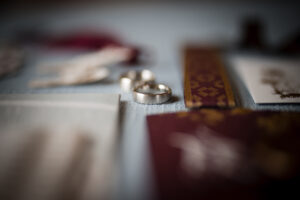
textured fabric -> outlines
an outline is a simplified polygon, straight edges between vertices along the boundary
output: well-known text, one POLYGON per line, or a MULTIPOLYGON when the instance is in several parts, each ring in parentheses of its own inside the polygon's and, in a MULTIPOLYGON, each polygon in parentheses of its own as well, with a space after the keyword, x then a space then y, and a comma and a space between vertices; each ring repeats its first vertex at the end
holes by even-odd
POLYGON ((188 108, 207 107, 231 107, 235 106, 235 102, 231 87, 226 73, 224 67, 223 61, 221 61, 219 53, 217 49, 206 47, 189 47, 185 50, 184 81, 184 89, 185 103, 188 108))

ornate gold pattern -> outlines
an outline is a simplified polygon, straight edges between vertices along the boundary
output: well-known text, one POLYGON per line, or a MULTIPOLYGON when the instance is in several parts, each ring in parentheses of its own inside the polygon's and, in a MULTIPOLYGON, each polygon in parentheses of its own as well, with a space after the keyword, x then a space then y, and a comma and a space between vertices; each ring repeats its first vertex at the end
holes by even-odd
POLYGON ((221 80, 218 80, 214 82, 214 86, 217 88, 224 88, 224 86, 221 80))
POLYGON ((226 100, 226 96, 223 94, 224 95, 220 95, 217 99, 217 105, 221 107, 226 105, 225 98, 226 100))
POLYGON ((226 76, 225 71, 216 49, 208 48, 187 48, 185 52, 185 72, 184 76, 185 94, 185 102, 187 107, 192 108, 203 106, 209 106, 230 107, 235 106, 235 102, 229 82, 226 76))
POLYGON ((192 89, 197 88, 200 86, 198 82, 194 80, 190 81, 190 86, 192 89))
POLYGON ((218 93, 219 92, 218 89, 217 89, 213 87, 202 87, 198 89, 198 94, 203 97, 211 96, 212 97, 216 96, 218 93))

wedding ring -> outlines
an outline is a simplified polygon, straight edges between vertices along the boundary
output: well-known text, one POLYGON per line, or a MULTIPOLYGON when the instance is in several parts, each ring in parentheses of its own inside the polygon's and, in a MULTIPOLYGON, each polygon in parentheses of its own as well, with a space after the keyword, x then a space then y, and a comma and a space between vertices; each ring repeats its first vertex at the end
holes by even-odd
POLYGON ((131 70, 121 75, 119 81, 120 79, 120 85, 122 89, 122 90, 127 91, 127 92, 132 91, 133 88, 144 83, 146 83, 150 82, 154 83, 155 79, 155 77, 153 73, 149 70, 147 70, 137 71, 131 70))
POLYGON ((143 104, 161 104, 168 101, 170 98, 172 94, 172 90, 167 86, 163 84, 148 83, 144 83, 144 84, 137 86, 133 89, 133 98, 135 102, 143 104))

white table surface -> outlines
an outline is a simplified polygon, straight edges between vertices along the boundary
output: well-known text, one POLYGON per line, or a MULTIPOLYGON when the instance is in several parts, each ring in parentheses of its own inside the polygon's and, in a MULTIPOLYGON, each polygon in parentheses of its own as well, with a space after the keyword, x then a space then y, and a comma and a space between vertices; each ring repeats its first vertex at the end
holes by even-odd
MULTIPOLYGON (((239 35, 239 24, 243 16, 256 15, 267 23, 267 38, 270 43, 277 44, 280 39, 300 27, 299 14, 299 6, 278 3, 253 5, 249 2, 245 4, 230 1, 222 3, 181 3, 165 4, 161 3, 143 4, 124 4, 78 6, 59 8, 52 7, 45 10, 25 10, 12 13, 4 13, 0 21, 1 28, 0 36, 8 38, 13 31, 22 27, 41 28, 50 32, 66 32, 80 29, 84 27, 95 27, 95 29, 107 29, 117 33, 128 43, 142 46, 149 50, 152 56, 152 64, 146 64, 130 69, 150 69, 155 73, 158 82, 164 83, 171 87, 177 100, 161 105, 142 105, 133 102, 130 94, 122 93, 117 81, 121 72, 129 70, 121 66, 115 66, 111 68, 110 81, 82 86, 53 88, 49 89, 34 90, 27 88, 27 82, 35 76, 35 66, 42 61, 56 61, 70 57, 73 55, 63 53, 30 48, 26 49, 26 63, 23 69, 15 77, 7 77, 0 81, 0 93, 121 93, 120 132, 120 175, 118 179, 115 195, 116 199, 152 199, 155 189, 151 172, 151 163, 145 116, 150 114, 171 112, 186 110, 183 99, 182 72, 182 55, 179 47, 187 41, 220 42, 226 45, 236 42, 239 35)), ((253 109, 290 110, 300 110, 300 106, 292 105, 276 106, 272 105, 260 106, 254 104, 252 99, 245 87, 233 71, 229 64, 228 70, 233 81, 235 90, 242 106, 253 109)), ((234 53, 228 53, 224 55, 228 60, 234 53)))

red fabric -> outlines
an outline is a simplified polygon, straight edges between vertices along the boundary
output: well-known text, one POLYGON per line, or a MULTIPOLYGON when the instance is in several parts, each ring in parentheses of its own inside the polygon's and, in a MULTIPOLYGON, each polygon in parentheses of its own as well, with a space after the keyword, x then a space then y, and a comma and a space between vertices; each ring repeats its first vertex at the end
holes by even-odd
POLYGON ((82 32, 82 33, 73 34, 62 36, 50 37, 45 40, 45 44, 50 47, 54 48, 73 49, 79 49, 96 50, 109 46, 123 46, 119 40, 115 37, 109 34, 93 33, 82 32))
POLYGON ((113 35, 100 33, 86 32, 81 32, 83 33, 78 33, 69 35, 53 37, 49 37, 44 39, 45 43, 45 45, 51 48, 69 49, 92 50, 99 50, 110 46, 125 47, 129 48, 133 51, 132 52, 131 56, 126 63, 127 64, 136 64, 138 61, 138 57, 140 53, 139 49, 135 47, 127 45, 123 43, 113 35))

